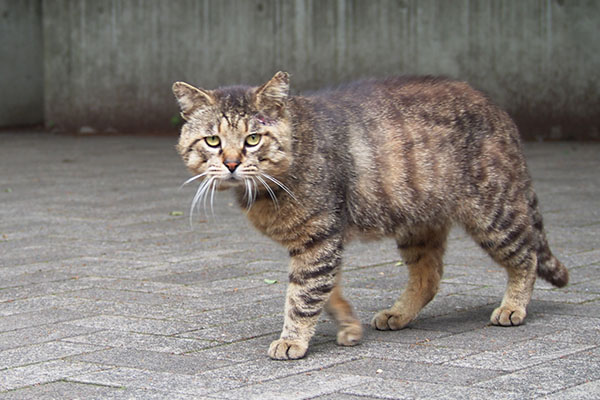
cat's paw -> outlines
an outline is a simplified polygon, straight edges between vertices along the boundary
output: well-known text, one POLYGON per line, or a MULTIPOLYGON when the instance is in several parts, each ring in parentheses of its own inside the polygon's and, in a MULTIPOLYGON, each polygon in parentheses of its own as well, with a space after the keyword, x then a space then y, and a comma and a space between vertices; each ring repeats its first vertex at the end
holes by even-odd
POLYGON ((492 314, 490 320, 493 325, 506 326, 516 326, 521 325, 524 321, 526 314, 525 308, 521 307, 514 307, 502 306, 495 309, 492 314))
POLYGON ((393 310, 384 310, 377 313, 374 317, 371 323, 372 327, 378 330, 398 330, 402 329, 407 326, 414 317, 414 316, 404 314, 392 311, 393 310))
POLYGON ((269 348, 268 353, 269 357, 276 360, 293 360, 303 358, 306 354, 308 347, 308 343, 302 341, 286 339, 279 339, 272 342, 269 348))
POLYGON ((359 321, 355 321, 354 323, 346 325, 340 328, 337 333, 337 344, 343 346, 353 346, 357 345, 362 337, 362 326, 359 321))

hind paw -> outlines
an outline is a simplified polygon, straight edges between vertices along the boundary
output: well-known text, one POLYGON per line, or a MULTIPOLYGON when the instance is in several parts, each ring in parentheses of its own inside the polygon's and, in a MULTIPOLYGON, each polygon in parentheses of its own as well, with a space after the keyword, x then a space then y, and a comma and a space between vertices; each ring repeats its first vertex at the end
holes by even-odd
POLYGON ((514 307, 502 306, 495 309, 492 314, 490 320, 493 325, 504 326, 517 326, 523 324, 524 320, 526 316, 526 312, 525 308, 521 307, 514 307))
POLYGON ((340 328, 337 334, 337 344, 343 346, 353 346, 357 345, 362 337, 362 326, 359 321, 356 321, 351 324, 348 324, 340 328))

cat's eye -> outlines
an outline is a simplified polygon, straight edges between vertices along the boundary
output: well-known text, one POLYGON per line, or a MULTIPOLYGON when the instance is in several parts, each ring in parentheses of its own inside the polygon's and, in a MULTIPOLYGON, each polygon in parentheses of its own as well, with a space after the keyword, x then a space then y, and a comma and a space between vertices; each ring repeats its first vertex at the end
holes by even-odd
POLYGON ((205 142, 211 147, 218 147, 220 144, 220 139, 218 136, 215 135, 211 136, 205 137, 205 142))
POLYGON ((252 135, 248 135, 245 140, 245 144, 248 146, 255 146, 259 144, 261 138, 260 135, 256 134, 250 134, 252 135))

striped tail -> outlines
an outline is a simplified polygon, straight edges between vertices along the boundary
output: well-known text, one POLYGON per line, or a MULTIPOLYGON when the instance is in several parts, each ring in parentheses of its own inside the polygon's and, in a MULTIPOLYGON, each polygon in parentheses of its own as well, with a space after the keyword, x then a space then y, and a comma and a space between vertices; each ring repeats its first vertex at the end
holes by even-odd
POLYGON ((537 274, 541 277, 555 286, 560 287, 564 287, 569 282, 569 274, 567 269, 552 253, 549 247, 544 230, 542 217, 538 207, 538 200, 536 194, 531 190, 530 202, 529 204, 533 221, 534 227, 538 241, 537 252, 537 274))

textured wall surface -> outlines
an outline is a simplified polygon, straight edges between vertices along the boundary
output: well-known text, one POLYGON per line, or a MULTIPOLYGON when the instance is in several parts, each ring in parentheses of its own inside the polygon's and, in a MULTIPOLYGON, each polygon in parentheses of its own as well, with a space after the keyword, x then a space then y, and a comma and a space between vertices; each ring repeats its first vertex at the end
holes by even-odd
POLYGON ((0 126, 9 126, 39 124, 43 122, 42 63, 42 45, 40 0, 0 0, 0 126))
POLYGON ((539 138, 600 137, 600 2, 575 0, 500 0, 406 1, 316 0, 291 1, 275 0, 171 0, 123 0, 119 1, 43 0, 45 123, 73 129, 88 125, 98 131, 158 130, 169 129, 171 117, 178 114, 169 88, 174 80, 183 80, 206 88, 235 83, 260 84, 279 69, 290 71, 294 90, 314 89, 357 78, 398 74, 441 74, 466 80, 486 92, 514 116, 526 136, 539 138))

